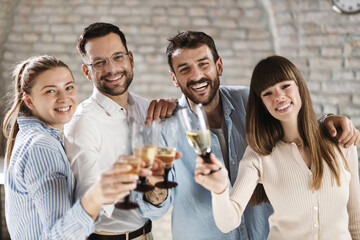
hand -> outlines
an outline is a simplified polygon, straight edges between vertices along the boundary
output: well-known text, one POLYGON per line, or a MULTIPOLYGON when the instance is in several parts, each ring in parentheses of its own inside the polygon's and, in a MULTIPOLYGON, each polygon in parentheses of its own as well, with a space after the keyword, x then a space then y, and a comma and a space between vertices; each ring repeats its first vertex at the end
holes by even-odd
MULTIPOLYGON (((151 184, 154 185, 158 182, 163 181, 164 170, 164 166, 165 166, 163 162, 159 159, 155 158, 154 164, 153 165, 151 169, 152 171, 152 176, 149 176, 148 179, 151 184)), ((182 155, 181 154, 180 152, 176 152, 175 159, 180 159, 182 155)))
POLYGON ((208 164, 204 162, 204 161, 200 156, 196 160, 197 163, 195 173, 195 181, 207 189, 217 194, 219 194, 225 191, 229 184, 228 173, 225 167, 223 167, 221 162, 215 158, 214 154, 210 154, 210 159, 212 163, 208 164))
POLYGON ((84 195, 81 199, 81 204, 86 212, 95 220, 98 215, 101 206, 105 204, 110 204, 114 202, 119 199, 123 198, 129 194, 132 189, 133 191, 136 187, 136 183, 138 179, 138 176, 134 174, 128 174, 127 172, 131 169, 131 165, 120 163, 115 163, 111 168, 101 174, 98 180, 86 191, 84 195))
POLYGON ((344 147, 348 147, 352 145, 353 144, 357 146, 360 140, 360 135, 359 131, 355 128, 351 120, 346 117, 342 116, 335 115, 331 115, 331 116, 326 117, 323 124, 326 128, 331 136, 333 137, 337 137, 338 142, 344 145, 344 147), (340 129, 340 131, 337 130, 340 129))
POLYGON ((149 106, 147 116, 145 123, 145 124, 150 126, 153 120, 162 119, 168 118, 172 116, 176 109, 178 104, 177 100, 172 98, 173 99, 162 99, 152 100, 149 106))

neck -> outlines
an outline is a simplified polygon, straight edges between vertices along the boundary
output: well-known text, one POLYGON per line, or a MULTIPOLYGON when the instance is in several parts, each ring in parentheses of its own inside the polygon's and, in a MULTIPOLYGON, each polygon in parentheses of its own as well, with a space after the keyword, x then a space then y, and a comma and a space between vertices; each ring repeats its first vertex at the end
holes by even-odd
POLYGON ((287 143, 289 143, 293 142, 297 144, 302 144, 303 142, 303 140, 300 135, 298 128, 297 122, 281 122, 281 123, 284 133, 283 141, 287 143))
POLYGON ((114 95, 107 94, 102 92, 103 94, 111 99, 115 102, 120 106, 124 108, 127 112, 128 98, 128 91, 124 92, 123 94, 114 96, 114 95))
MULTIPOLYGON (((213 99, 210 103, 203 107, 206 114, 210 129, 211 128, 221 128, 223 117, 223 110, 220 97, 219 90, 218 90, 213 99)), ((188 100, 189 104, 191 108, 196 104, 188 100)))

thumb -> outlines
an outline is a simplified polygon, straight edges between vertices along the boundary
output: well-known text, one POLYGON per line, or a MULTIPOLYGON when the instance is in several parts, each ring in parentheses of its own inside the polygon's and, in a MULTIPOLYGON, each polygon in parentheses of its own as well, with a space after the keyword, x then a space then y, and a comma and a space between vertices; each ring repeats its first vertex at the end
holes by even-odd
POLYGON ((210 158, 211 162, 215 164, 220 167, 222 166, 221 160, 220 162, 217 158, 216 158, 214 154, 210 154, 210 158))

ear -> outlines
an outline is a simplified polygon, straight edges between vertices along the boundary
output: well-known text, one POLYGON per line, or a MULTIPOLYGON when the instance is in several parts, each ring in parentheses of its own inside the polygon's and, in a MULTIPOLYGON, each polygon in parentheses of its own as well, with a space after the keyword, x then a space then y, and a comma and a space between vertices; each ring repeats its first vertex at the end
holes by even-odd
POLYGON ((179 87, 179 85, 175 75, 170 69, 169 72, 172 79, 173 83, 175 87, 179 87))
POLYGON ((87 65, 83 64, 82 65, 82 70, 87 79, 91 81, 92 79, 90 73, 89 67, 87 65))
POLYGON ((134 68, 134 59, 133 55, 131 51, 128 51, 128 55, 132 68, 134 68))
POLYGON ((23 94, 22 98, 27 107, 31 110, 33 110, 35 108, 31 98, 31 96, 26 93, 23 93, 23 94))
POLYGON ((219 75, 220 76, 221 76, 223 71, 223 66, 222 59, 220 56, 216 62, 216 65, 217 71, 219 75))

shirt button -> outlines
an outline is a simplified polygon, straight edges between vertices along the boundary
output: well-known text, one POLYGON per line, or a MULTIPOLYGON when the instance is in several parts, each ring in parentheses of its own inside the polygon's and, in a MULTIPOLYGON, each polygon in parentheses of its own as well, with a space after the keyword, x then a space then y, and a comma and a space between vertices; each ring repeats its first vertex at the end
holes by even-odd
POLYGON ((318 226, 318 224, 314 224, 314 227, 317 228, 318 226))
POLYGON ((316 191, 317 190, 312 190, 312 193, 315 193, 316 191))
POLYGON ((318 207, 314 206, 313 210, 314 209, 316 212, 318 209, 318 207))
POLYGON ((309 172, 308 175, 311 176, 312 176, 312 172, 309 172))
POLYGON ((237 163, 234 161, 231 163, 234 165, 237 163))

